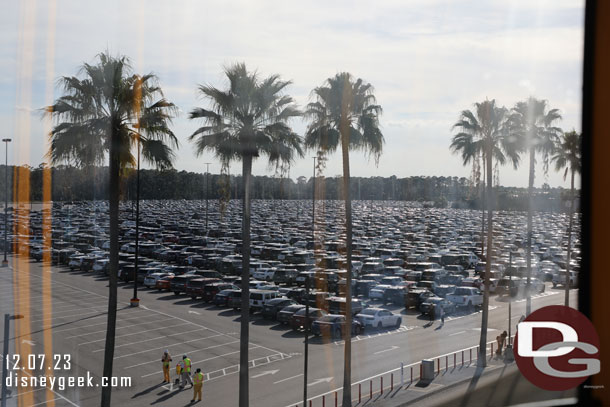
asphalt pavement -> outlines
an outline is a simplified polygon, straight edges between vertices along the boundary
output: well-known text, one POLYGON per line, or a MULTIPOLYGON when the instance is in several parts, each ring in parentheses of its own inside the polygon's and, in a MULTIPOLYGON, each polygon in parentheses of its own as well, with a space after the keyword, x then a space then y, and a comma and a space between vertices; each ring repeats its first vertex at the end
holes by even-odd
MULTIPOLYGON (((129 378, 130 384, 113 388, 112 405, 148 406, 153 405, 189 406, 193 391, 162 383, 161 360, 164 349, 168 349, 173 358, 171 377, 175 378, 175 363, 186 353, 192 361, 194 368, 201 367, 205 375, 202 405, 237 406, 238 395, 239 333, 240 314, 230 309, 220 308, 186 297, 144 288, 139 289, 140 308, 129 307, 133 285, 119 285, 119 305, 114 362, 114 377, 129 378)), ((90 272, 71 271, 61 268, 44 269, 40 263, 21 261, 16 269, 0 269, 0 312, 5 313, 22 313, 26 318, 12 322, 9 354, 14 354, 16 343, 22 353, 56 355, 63 363, 62 355, 70 355, 70 369, 48 369, 57 377, 86 376, 89 371, 93 378, 93 386, 50 391, 41 387, 14 389, 7 406, 17 406, 16 391, 22 394, 19 406, 99 406, 101 380, 103 363, 107 304, 107 279, 90 272)), ((430 325, 428 319, 396 307, 396 311, 403 314, 402 326, 397 329, 369 330, 353 339, 352 354, 352 383, 362 382, 399 367, 401 362, 407 365, 426 359, 458 351, 477 345, 479 340, 481 312, 446 317, 444 326, 437 321, 430 325)), ((251 319, 249 354, 251 407, 293 406, 302 401, 303 385, 303 334, 254 315, 251 319)), ((341 390, 343 377, 343 342, 311 338, 309 352, 308 395, 321 406, 319 395, 341 390)), ((490 302, 488 341, 492 340, 504 330, 508 330, 508 301, 492 295, 490 302)), ((563 302, 563 291, 549 287, 546 292, 533 297, 533 309, 563 302)), ((525 313, 525 299, 512 302, 513 335, 517 320, 525 313)), ((22 374, 39 375, 40 371, 25 368, 22 374)), ((572 290, 571 301, 576 304, 577 290, 572 290)))

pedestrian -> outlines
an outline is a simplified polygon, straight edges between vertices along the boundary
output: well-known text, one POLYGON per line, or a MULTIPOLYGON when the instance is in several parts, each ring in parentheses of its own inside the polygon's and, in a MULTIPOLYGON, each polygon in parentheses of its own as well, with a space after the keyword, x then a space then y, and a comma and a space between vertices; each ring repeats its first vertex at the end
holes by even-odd
POLYGON ((193 383, 191 377, 191 360, 187 357, 186 353, 183 357, 182 364, 182 368, 181 372, 182 376, 181 388, 185 388, 186 382, 190 382, 191 388, 193 387, 193 383))
POLYGON ((193 378, 194 384, 194 391, 193 398, 190 402, 195 402, 195 400, 200 401, 202 400, 202 386, 204 378, 204 374, 202 373, 200 368, 197 368, 196 373, 195 373, 193 378))
MULTIPOLYGON (((182 361, 179 361, 176 366, 176 374, 177 376, 174 384, 177 385, 179 384, 181 376, 183 363, 182 361)), ((181 388, 183 387, 182 385, 181 388)))
POLYGON ((502 351, 502 337, 503 336, 499 335, 496 337, 497 345, 496 355, 501 355, 502 351))
POLYGON ((429 313, 430 320, 430 324, 431 326, 434 322, 435 318, 435 313, 436 311, 435 306, 434 304, 430 304, 429 313))
POLYGON ((440 304, 439 306, 439 312, 441 321, 441 325, 444 325, 444 310, 442 306, 440 304))
POLYGON ((167 349, 165 351, 162 357, 162 362, 163 372, 164 378, 163 383, 170 383, 170 363, 172 359, 167 349))
POLYGON ((501 345, 502 349, 504 348, 505 344, 508 344, 507 340, 508 334, 506 331, 503 331, 502 335, 501 333, 501 345))

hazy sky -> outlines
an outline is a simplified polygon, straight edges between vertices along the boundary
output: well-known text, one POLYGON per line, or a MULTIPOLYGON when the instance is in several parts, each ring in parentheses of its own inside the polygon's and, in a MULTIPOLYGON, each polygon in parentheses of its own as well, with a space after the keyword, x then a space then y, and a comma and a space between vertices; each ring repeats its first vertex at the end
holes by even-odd
MULTIPOLYGON (((462 166, 460 158, 449 152, 451 129, 461 110, 471 108, 474 102, 495 98, 498 104, 510 107, 531 95, 549 101, 550 106, 562 110, 561 128, 580 131, 583 42, 584 1, 457 1, 407 0, 385 1, 180 1, 122 0, 91 1, 75 0, 42 1, 22 0, 5 3, 0 18, 0 103, 1 137, 15 138, 9 160, 37 165, 43 160, 46 136, 38 109, 60 94, 54 85, 60 75, 76 75, 82 62, 94 62, 95 55, 105 50, 129 56, 137 73, 157 73, 167 98, 179 106, 181 115, 174 121, 174 130, 181 142, 176 169, 201 172, 205 161, 216 162, 211 155, 196 158, 187 137, 201 124, 187 119, 187 114, 194 106, 206 106, 196 93, 197 84, 225 85, 221 67, 241 60, 264 75, 276 73, 294 82, 288 91, 302 107, 308 102, 311 89, 339 71, 348 71, 373 85, 384 112, 380 120, 386 143, 378 168, 360 152, 351 153, 351 169, 354 176, 425 175, 469 176, 471 170, 462 166)), ((518 172, 503 166, 499 172, 502 185, 527 186, 526 164, 518 172)), ((294 163, 290 176, 311 175, 312 152, 305 158, 294 163)), ((342 173, 339 154, 330 158, 325 175, 332 176, 342 173)), ((261 159, 254 165, 254 174, 273 174, 261 159)), ((549 184, 568 186, 559 174, 550 172, 549 184)), ((293 129, 303 135, 305 122, 293 121, 293 129)), ((241 172, 241 163, 233 163, 231 173, 241 172)), ((545 181, 539 167, 536 186, 545 181)), ((210 171, 219 172, 219 164, 213 164, 210 171)))

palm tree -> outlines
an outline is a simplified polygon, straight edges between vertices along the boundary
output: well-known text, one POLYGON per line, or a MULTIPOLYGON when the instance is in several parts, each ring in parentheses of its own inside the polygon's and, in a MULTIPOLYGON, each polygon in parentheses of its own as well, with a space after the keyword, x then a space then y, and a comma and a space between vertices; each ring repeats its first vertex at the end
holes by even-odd
POLYGON ((512 133, 521 140, 522 146, 529 151, 529 172, 528 195, 527 236, 526 259, 527 271, 526 296, 526 316, 531 313, 531 248, 533 207, 532 203, 535 172, 536 154, 542 154, 544 174, 548 173, 549 160, 554 151, 558 136, 562 131, 557 127, 553 127, 554 122, 561 119, 561 115, 557 109, 548 110, 547 101, 530 97, 525 101, 516 103, 511 116, 512 133))
MULTIPOLYGON (((312 92, 315 101, 308 104, 305 115, 310 122, 306 132, 305 144, 308 148, 327 153, 335 151, 341 145, 343 168, 343 191, 345 204, 346 232, 347 270, 346 293, 346 315, 351 315, 352 217, 352 212, 350 191, 349 149, 366 151, 373 155, 377 164, 384 142, 384 138, 380 130, 378 118, 382 111, 375 98, 372 86, 361 79, 354 79, 351 74, 344 72, 326 80, 322 86, 315 88, 312 92)), ((343 406, 351 406, 351 332, 346 330, 344 361, 343 406)))
POLYGON ((479 366, 486 366, 486 351, 489 302, 490 271, 493 254, 493 218, 492 201, 493 185, 492 170, 495 162, 502 165, 509 161, 517 168, 519 161, 519 148, 513 137, 508 133, 508 112, 506 108, 495 106, 495 100, 486 100, 480 103, 475 103, 475 113, 469 110, 462 111, 459 120, 454 124, 453 129, 458 129, 459 133, 453 136, 450 148, 454 152, 461 152, 465 164, 478 154, 482 155, 485 169, 487 194, 486 198, 487 206, 487 243, 482 314, 481 330, 478 362, 479 366))
POLYGON ((266 155, 271 165, 291 164, 296 155, 302 156, 301 139, 288 125, 289 120, 301 115, 290 96, 282 94, 291 81, 282 81, 278 75, 272 75, 263 79, 255 72, 248 72, 244 63, 238 63, 225 68, 229 87, 224 91, 208 85, 199 85, 199 93, 212 104, 210 109, 196 108, 190 112, 189 119, 203 119, 205 125, 194 132, 188 139, 194 142, 197 155, 201 155, 206 150, 213 151, 224 167, 234 160, 241 160, 244 190, 243 198, 242 243, 242 272, 239 392, 239 407, 248 407, 248 396, 249 290, 250 247, 250 215, 251 173, 253 160, 262 155, 266 155))
MULTIPOLYGON (((117 281, 119 242, 119 204, 121 175, 135 164, 132 148, 141 146, 143 159, 160 168, 170 168, 173 158, 172 147, 177 147, 178 141, 168 126, 176 111, 175 106, 164 98, 156 76, 151 74, 143 76, 132 74, 128 59, 124 56, 113 57, 106 53, 100 53, 97 63, 91 65, 86 63, 80 68, 85 78, 65 77, 59 79, 65 94, 44 110, 54 117, 57 123, 52 130, 49 157, 53 163, 65 162, 84 167, 102 163, 108 154, 109 166, 109 208, 110 232, 108 316, 104 360, 103 376, 112 377, 117 305, 117 281)), ((111 387, 103 387, 101 405, 105 407, 111 404, 111 387)))
POLYGON ((563 176, 565 181, 569 172, 571 176, 570 203, 569 210, 568 235, 568 240, 565 289, 565 306, 569 306, 570 271, 571 251, 571 243, 573 222, 574 200, 574 186, 575 174, 581 172, 581 161, 582 157, 581 153, 582 135, 574 131, 562 134, 558 144, 555 155, 551 159, 555 164, 556 171, 559 171, 565 168, 563 176))

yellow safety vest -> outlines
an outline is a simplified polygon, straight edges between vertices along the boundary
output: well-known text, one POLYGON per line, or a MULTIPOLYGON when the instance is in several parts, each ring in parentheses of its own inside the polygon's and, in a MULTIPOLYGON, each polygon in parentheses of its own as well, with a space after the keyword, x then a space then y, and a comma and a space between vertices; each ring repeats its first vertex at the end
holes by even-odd
POLYGON ((181 365, 179 362, 176 366, 176 373, 179 375, 181 372, 181 365))
POLYGON ((162 360, 163 364, 163 367, 169 367, 171 359, 172 358, 168 355, 166 356, 164 356, 162 360))
POLYGON ((204 379, 204 377, 203 373, 196 373, 194 376, 194 384, 202 384, 204 379))
POLYGON ((187 359, 184 359, 185 371, 188 373, 190 373, 191 369, 191 360, 189 358, 185 358, 187 359))

